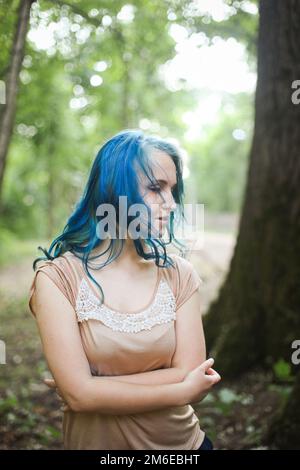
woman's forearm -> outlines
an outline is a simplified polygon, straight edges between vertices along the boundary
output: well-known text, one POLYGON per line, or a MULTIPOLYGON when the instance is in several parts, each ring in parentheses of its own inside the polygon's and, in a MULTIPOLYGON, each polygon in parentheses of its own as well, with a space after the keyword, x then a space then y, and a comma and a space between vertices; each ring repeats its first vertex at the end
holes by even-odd
POLYGON ((106 414, 118 414, 122 415, 147 412, 163 409, 172 406, 179 406, 185 404, 182 383, 157 385, 150 385, 123 383, 94 376, 88 382, 86 386, 80 392, 73 404, 69 404, 74 411, 82 412, 93 412, 97 411, 106 414))
POLYGON ((114 381, 121 382, 138 384, 151 385, 173 384, 178 383, 183 381, 187 373, 180 368, 172 367, 170 368, 166 368, 153 370, 139 373, 122 375, 110 376, 101 376, 101 378, 114 381))

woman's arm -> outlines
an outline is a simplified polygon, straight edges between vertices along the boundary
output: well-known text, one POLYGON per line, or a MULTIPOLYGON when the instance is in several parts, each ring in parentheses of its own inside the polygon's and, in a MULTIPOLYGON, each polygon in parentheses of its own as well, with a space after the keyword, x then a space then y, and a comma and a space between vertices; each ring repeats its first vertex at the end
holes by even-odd
POLYGON ((62 394, 63 398, 71 409, 75 411, 96 411, 109 414, 129 414, 157 410, 172 406, 184 404, 184 388, 181 383, 172 384, 152 385, 121 383, 107 378, 91 376, 90 367, 83 348, 75 312, 71 304, 54 283, 44 273, 38 272, 36 280, 36 288, 31 304, 35 314, 47 363, 57 385, 62 394))
POLYGON ((101 377, 92 377, 92 380, 86 384, 86 393, 84 399, 73 407, 73 411, 97 411, 108 414, 131 414, 159 410, 172 406, 178 406, 185 403, 182 397, 184 393, 184 388, 180 388, 182 384, 147 385, 126 383, 122 383, 110 380, 105 380, 101 377))
POLYGON ((176 349, 172 359, 172 367, 178 368, 190 372, 206 360, 206 342, 203 327, 201 307, 201 295, 198 288, 179 308, 176 313, 175 331, 176 333, 176 349))
POLYGON ((175 367, 166 368, 153 370, 139 373, 122 375, 114 376, 101 376, 103 379, 116 381, 124 383, 140 384, 149 385, 154 385, 173 384, 182 382, 188 372, 182 369, 175 367))

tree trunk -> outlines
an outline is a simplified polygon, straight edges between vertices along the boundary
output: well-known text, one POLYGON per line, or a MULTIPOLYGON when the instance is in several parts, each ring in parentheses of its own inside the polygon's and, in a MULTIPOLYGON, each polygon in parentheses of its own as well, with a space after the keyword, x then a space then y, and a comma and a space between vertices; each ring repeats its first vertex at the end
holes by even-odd
POLYGON ((227 376, 234 376, 259 363, 269 365, 281 357, 290 362, 292 350, 290 343, 300 335, 300 291, 299 287, 300 273, 300 128, 300 105, 293 104, 291 98, 293 91, 292 82, 300 78, 300 2, 293 0, 260 0, 260 21, 258 41, 258 76, 255 100, 255 125, 249 165, 248 176, 237 242, 228 275, 220 291, 219 297, 212 305, 204 320, 208 348, 216 359, 216 367, 227 376))
POLYGON ((18 18, 12 49, 10 65, 5 82, 6 90, 6 102, 3 110, 1 114, 0 131, 0 199, 2 191, 4 175, 7 157, 8 149, 12 133, 14 122, 16 106, 16 100, 18 89, 18 81, 24 55, 25 43, 28 24, 31 6, 34 0, 21 0, 19 5, 18 18))
MULTIPOLYGON (((219 297, 212 305, 204 320, 204 324, 209 354, 215 358, 216 369, 227 377, 235 377, 255 365, 271 366, 280 357, 291 363, 292 342, 300 337, 300 160, 300 104, 293 104, 291 97, 293 92, 292 83, 300 77, 300 2, 293 0, 260 0, 260 21, 258 41, 258 76, 255 100, 255 124, 249 166, 247 183, 237 241, 228 275, 220 291, 219 297)), ((297 383, 273 433, 274 442, 282 449, 292 444, 299 449, 300 422, 300 385, 299 368, 291 364, 293 372, 298 372, 297 383)))

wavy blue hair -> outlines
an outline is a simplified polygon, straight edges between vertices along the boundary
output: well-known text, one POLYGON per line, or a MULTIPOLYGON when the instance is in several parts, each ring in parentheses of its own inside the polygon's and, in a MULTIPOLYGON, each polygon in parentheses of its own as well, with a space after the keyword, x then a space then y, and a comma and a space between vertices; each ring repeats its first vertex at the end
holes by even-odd
MULTIPOLYGON (((101 204, 111 204, 115 208, 117 220, 119 220, 119 196, 127 196, 128 206, 132 204, 143 204, 147 209, 149 214, 150 209, 144 201, 139 191, 139 185, 137 169, 140 169, 152 184, 158 185, 152 170, 151 151, 155 149, 167 153, 175 164, 177 181, 172 193, 176 206, 176 210, 171 212, 168 230, 170 239, 166 242, 159 238, 144 238, 145 242, 151 249, 150 253, 145 252, 141 239, 133 239, 136 250, 139 256, 145 259, 155 259, 155 264, 160 267, 174 266, 172 259, 167 255, 166 246, 171 243, 180 249, 186 246, 174 237, 174 221, 180 221, 185 219, 183 202, 184 194, 184 188, 182 174, 182 160, 178 149, 172 144, 165 140, 155 136, 146 134, 138 129, 127 129, 118 133, 105 142, 98 152, 94 161, 85 187, 82 195, 69 218, 61 234, 52 241, 48 250, 38 247, 46 256, 34 259, 33 270, 39 260, 52 260, 69 251, 81 260, 86 273, 99 288, 103 297, 102 288, 89 272, 88 261, 97 258, 110 249, 107 261, 97 269, 101 268, 118 257, 123 249, 124 242, 121 238, 121 250, 117 251, 118 239, 111 239, 109 247, 106 251, 93 257, 90 256, 91 251, 100 246, 103 241, 99 236, 97 229, 98 219, 104 216, 96 216, 97 207, 101 204), (159 259, 163 259, 163 265, 159 264, 159 259)), ((131 221, 129 215, 127 219, 127 228, 131 221)))

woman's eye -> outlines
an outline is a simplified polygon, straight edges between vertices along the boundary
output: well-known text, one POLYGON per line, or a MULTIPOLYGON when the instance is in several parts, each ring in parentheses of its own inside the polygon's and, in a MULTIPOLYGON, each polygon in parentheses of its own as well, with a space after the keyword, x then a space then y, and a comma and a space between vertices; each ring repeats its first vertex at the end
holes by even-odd
POLYGON ((156 192, 160 192, 161 188, 158 186, 152 186, 154 187, 149 187, 150 190, 156 192))

